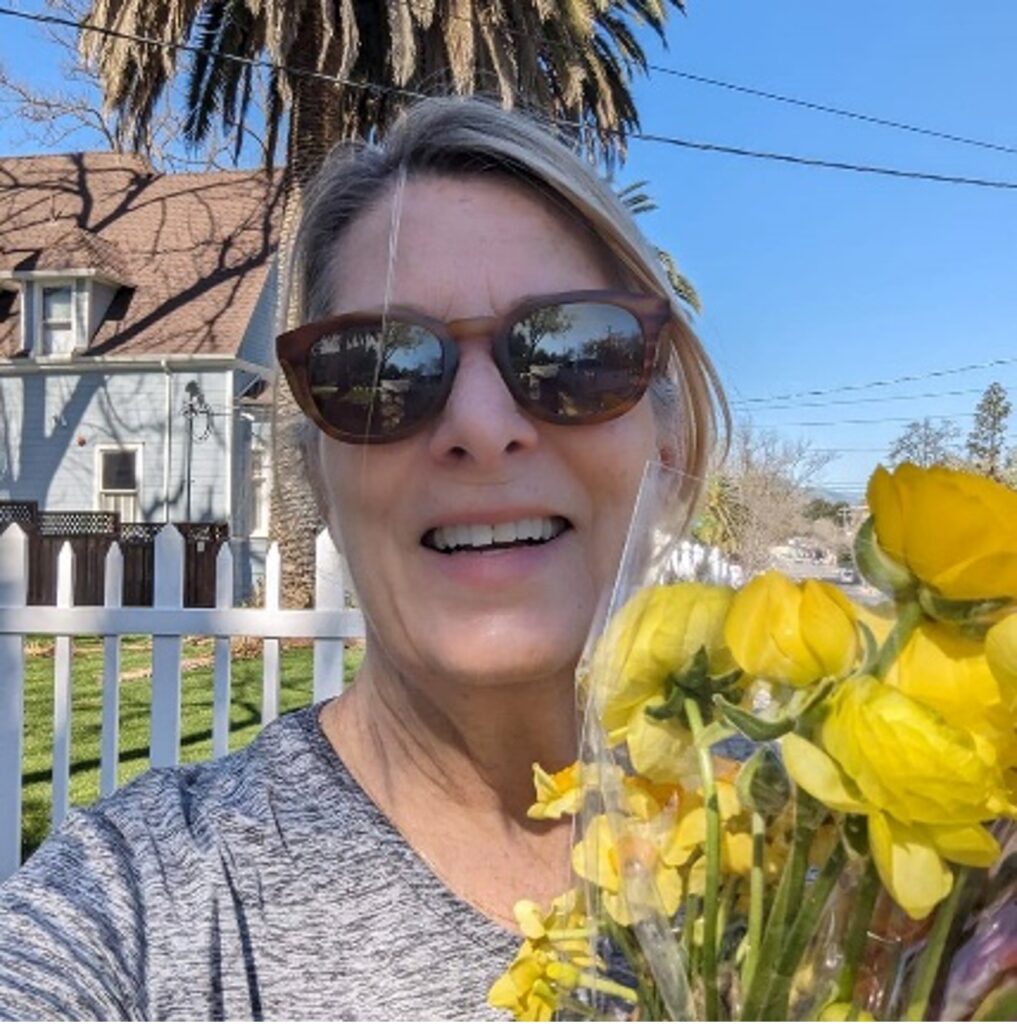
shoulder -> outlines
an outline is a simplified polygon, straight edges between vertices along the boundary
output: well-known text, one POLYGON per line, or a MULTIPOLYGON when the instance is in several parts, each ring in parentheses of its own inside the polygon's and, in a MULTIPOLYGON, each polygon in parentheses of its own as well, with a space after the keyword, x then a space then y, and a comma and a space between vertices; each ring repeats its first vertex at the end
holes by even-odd
POLYGON ((266 831, 277 831, 283 818, 287 827, 298 827, 302 819, 311 818, 321 791, 336 786, 334 767, 328 763, 320 744, 325 742, 317 724, 317 705, 284 716, 267 725, 255 740, 241 750, 215 760, 149 771, 114 794, 79 812, 118 832, 132 847, 157 847, 163 859, 174 850, 205 853, 225 842, 255 841, 266 831))

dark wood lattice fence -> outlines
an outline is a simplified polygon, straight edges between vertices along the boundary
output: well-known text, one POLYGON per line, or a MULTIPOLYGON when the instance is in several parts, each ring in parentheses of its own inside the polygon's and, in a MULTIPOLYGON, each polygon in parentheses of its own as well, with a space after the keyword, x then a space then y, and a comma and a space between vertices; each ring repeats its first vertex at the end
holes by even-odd
MULTIPOLYGON (((119 541, 124 557, 122 604, 126 606, 151 606, 153 599, 154 569, 154 541, 163 524, 137 523, 120 523, 117 513, 88 511, 40 512, 33 501, 0 501, 0 532, 15 521, 25 529, 29 537, 28 604, 33 605, 53 605, 56 601, 56 568, 59 552, 64 542, 69 541, 75 554, 74 604, 79 605, 100 605, 104 603, 105 559, 111 544, 119 541)), ((215 603, 215 564, 220 546, 230 538, 226 523, 175 523, 185 542, 184 605, 188 607, 213 607, 215 603)))

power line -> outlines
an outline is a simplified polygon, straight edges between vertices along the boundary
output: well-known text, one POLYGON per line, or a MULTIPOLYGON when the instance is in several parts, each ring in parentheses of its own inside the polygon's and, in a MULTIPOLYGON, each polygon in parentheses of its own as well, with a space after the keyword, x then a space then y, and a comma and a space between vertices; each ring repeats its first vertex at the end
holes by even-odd
POLYGON ((885 387, 903 383, 909 383, 1003 366, 1017 364, 1017 357, 1006 357, 984 362, 928 372, 872 381, 864 383, 842 385, 830 388, 810 390, 765 396, 753 396, 740 399, 736 404, 750 404, 785 401, 800 398, 808 398, 840 393, 867 390, 874 387, 885 387))
MULTIPOLYGON (((766 411, 778 411, 794 409, 815 408, 825 408, 831 406, 837 406, 865 404, 877 404, 938 398, 967 396, 984 393, 984 387, 927 392, 918 394, 904 395, 879 396, 862 398, 840 399, 829 399, 825 401, 805 402, 783 405, 766 405, 766 411)), ((733 401, 729 403, 734 409, 744 404, 739 401, 733 401)))
POLYGON ((729 82, 660 65, 647 64, 649 70, 690 81, 824 113, 971 146, 1017 155, 1017 147, 1010 146, 920 126, 789 96, 740 84, 729 82))
MULTIPOLYGON (((900 417, 860 418, 852 418, 824 421, 804 421, 788 422, 777 424, 754 424, 755 426, 766 429, 778 429, 788 427, 822 427, 852 425, 864 425, 881 424, 895 422, 909 423, 914 421, 914 417, 904 416, 900 417)), ((972 412, 963 412, 947 415, 936 415, 925 418, 932 420, 951 420, 957 418, 973 418, 976 414, 972 412)))
MULTIPOLYGON (((803 166, 911 180, 1011 191, 1017 191, 1017 181, 990 179, 823 159, 791 154, 758 150, 639 131, 625 133, 618 130, 605 130, 610 134, 633 141, 645 141, 694 151, 715 153, 803 166)), ((264 60, 222 53, 192 44, 155 39, 100 26, 80 24, 72 20, 54 15, 0 8, 0 14, 29 21, 62 26, 157 47, 207 55, 247 66, 313 78, 352 88, 419 99, 426 98, 426 94, 404 88, 369 82, 360 82, 308 69, 295 68, 264 60)), ((561 126, 581 129, 589 126, 559 118, 555 123, 561 126)))

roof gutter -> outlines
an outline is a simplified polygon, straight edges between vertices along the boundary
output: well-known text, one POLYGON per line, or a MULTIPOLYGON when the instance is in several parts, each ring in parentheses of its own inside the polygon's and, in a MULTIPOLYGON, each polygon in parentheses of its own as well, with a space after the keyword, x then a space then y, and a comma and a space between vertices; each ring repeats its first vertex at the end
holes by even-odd
POLYGON ((99 372, 110 373, 165 372, 169 369, 198 371, 237 369, 272 380, 276 374, 274 368, 231 356, 201 354, 168 356, 130 357, 76 355, 66 356, 0 358, 0 376, 21 376, 35 374, 58 374, 99 372))

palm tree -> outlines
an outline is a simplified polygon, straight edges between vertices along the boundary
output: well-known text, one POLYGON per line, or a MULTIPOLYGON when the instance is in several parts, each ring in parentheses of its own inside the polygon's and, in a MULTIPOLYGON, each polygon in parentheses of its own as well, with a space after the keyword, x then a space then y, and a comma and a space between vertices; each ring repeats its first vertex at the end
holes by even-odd
POLYGON ((227 134, 240 140, 248 115, 258 60, 271 64, 267 86, 268 153, 274 152, 274 135, 288 110, 287 171, 298 183, 307 179, 333 143, 384 128, 417 92, 442 88, 459 94, 494 93, 507 105, 523 102, 574 126, 583 144, 608 161, 624 154, 626 133, 639 127, 638 115, 628 86, 632 72, 645 69, 645 55, 633 32, 633 24, 646 24, 662 38, 669 8, 683 10, 684 0, 345 0, 94 0, 83 22, 82 47, 98 74, 107 104, 116 112, 123 139, 142 146, 157 103, 180 70, 181 54, 188 53, 185 139, 200 145, 219 117, 227 134), (202 52, 181 51, 173 46, 188 40, 202 52), (86 31, 88 27, 111 30, 117 35, 86 31), (131 36, 168 43, 161 47, 131 36))
MULTIPOLYGON (((632 28, 645 23, 662 38, 669 9, 684 10, 682 0, 252 0, 92 0, 80 34, 83 52, 98 76, 107 106, 115 113, 120 140, 142 150, 158 104, 179 73, 186 73, 185 140, 199 147, 219 122, 239 153, 259 73, 267 65, 265 154, 270 165, 280 125, 286 124, 286 161, 281 184, 286 194, 281 232, 284 247, 292 236, 303 187, 337 141, 367 136, 386 127, 419 92, 487 93, 497 96, 507 107, 520 102, 572 127, 579 145, 609 165, 624 155, 626 136, 640 125, 628 84, 634 71, 645 70, 645 56, 632 28), (184 51, 175 45, 185 42, 197 49, 184 51)), ((316 522, 316 510, 293 444, 277 440, 299 417, 287 391, 279 389, 271 524, 283 550, 283 590, 287 604, 307 604, 311 597, 313 530, 293 529, 293 524, 316 522)))

